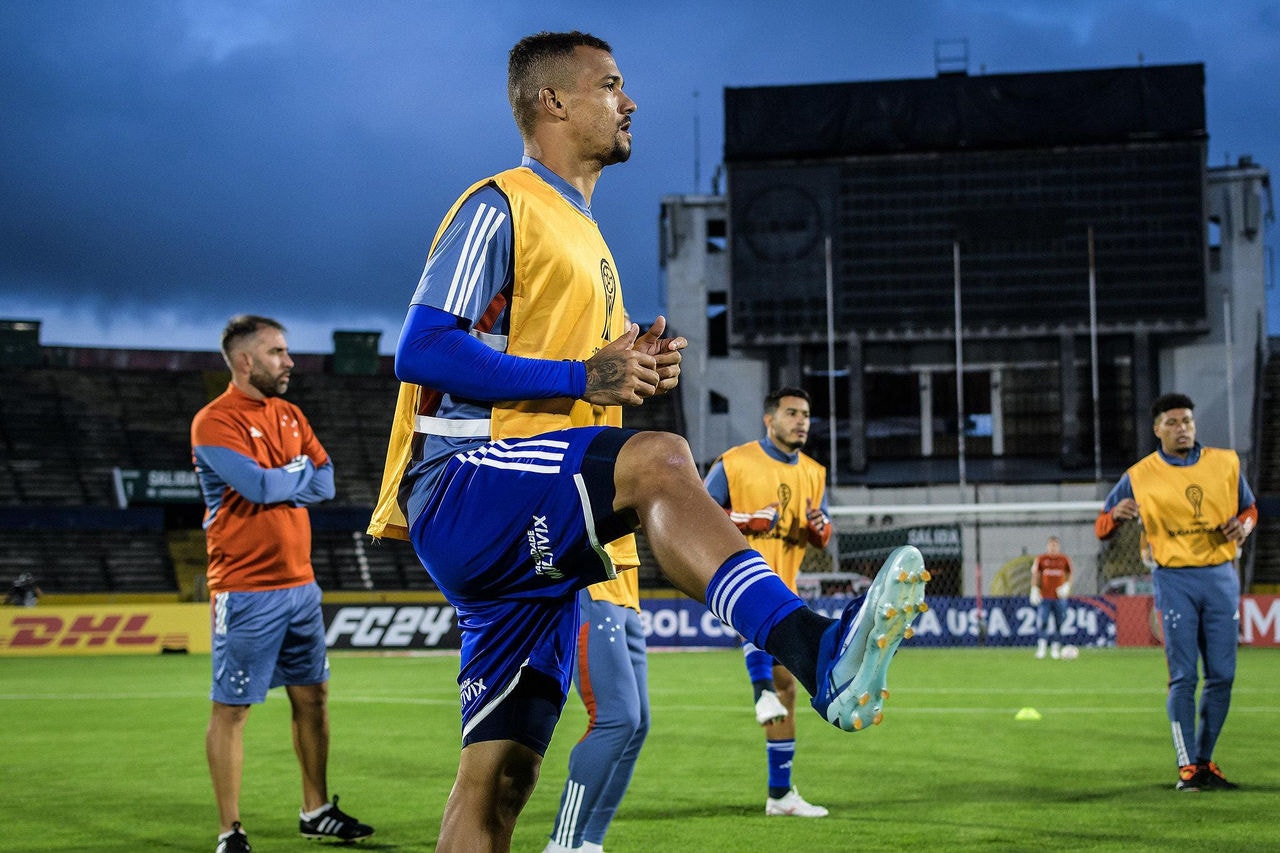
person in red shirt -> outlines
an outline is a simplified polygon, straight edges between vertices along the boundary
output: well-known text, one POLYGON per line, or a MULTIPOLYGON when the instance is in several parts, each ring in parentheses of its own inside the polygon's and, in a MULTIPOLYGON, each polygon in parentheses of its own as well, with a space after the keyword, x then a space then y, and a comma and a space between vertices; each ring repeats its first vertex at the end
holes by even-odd
POLYGON ((1047 539, 1046 552, 1038 556, 1033 564, 1030 603, 1037 608, 1036 625, 1038 636, 1035 658, 1044 658, 1048 645, 1050 657, 1058 660, 1061 651, 1064 625, 1067 613, 1067 601, 1070 595, 1072 570, 1070 559, 1060 551, 1060 539, 1054 535, 1047 539))
POLYGON ((293 367, 281 323, 265 317, 242 315, 231 318, 222 335, 221 350, 232 376, 228 389, 198 412, 191 426, 193 461, 206 506, 204 525, 209 559, 207 581, 211 597, 213 686, 211 718, 206 737, 206 750, 221 826, 215 853, 238 853, 251 850, 240 821, 239 800, 243 762, 243 732, 251 705, 263 703, 270 688, 284 685, 292 707, 293 742, 301 770, 303 793, 298 829, 304 837, 352 841, 372 836, 374 829, 337 809, 337 795, 329 802, 326 779, 329 738, 327 699, 329 673, 321 599, 310 559, 311 533, 308 506, 335 496, 333 464, 299 407, 283 400, 293 367))

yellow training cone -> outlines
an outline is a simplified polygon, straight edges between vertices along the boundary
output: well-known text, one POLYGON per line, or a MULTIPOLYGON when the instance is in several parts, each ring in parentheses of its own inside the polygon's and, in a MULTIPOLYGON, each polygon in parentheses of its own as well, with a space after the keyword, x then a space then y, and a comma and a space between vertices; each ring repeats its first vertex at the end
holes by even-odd
POLYGON ((1037 721, 1042 719, 1042 715, 1034 707, 1024 707, 1017 712, 1015 716, 1015 720, 1022 721, 1037 721))

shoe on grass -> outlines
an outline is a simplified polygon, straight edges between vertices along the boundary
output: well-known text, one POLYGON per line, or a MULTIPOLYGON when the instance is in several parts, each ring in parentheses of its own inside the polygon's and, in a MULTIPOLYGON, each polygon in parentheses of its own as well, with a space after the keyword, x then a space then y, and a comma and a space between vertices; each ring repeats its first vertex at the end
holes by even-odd
POLYGON ((781 798, 767 797, 765 812, 767 816, 789 816, 813 818, 828 816, 828 810, 824 807, 811 804, 803 799, 793 785, 790 790, 781 798))
POLYGON ((226 836, 220 837, 215 848, 215 853, 251 853, 251 847, 239 821, 237 821, 232 823, 232 829, 226 836))
POLYGON ((338 808, 338 796, 335 794, 331 803, 327 805, 322 813, 310 820, 300 815, 299 824, 299 832, 303 837, 311 839, 328 839, 344 841, 358 841, 372 836, 375 831, 371 826, 362 823, 352 816, 345 813, 338 808))
POLYGON ((1238 784, 1228 781, 1214 762, 1210 761, 1199 765, 1199 783, 1202 790, 1234 790, 1239 788, 1238 784))
POLYGON ((1184 792, 1199 792, 1201 789, 1200 785, 1203 780, 1198 763, 1181 766, 1179 772, 1179 779, 1176 786, 1176 790, 1184 792))

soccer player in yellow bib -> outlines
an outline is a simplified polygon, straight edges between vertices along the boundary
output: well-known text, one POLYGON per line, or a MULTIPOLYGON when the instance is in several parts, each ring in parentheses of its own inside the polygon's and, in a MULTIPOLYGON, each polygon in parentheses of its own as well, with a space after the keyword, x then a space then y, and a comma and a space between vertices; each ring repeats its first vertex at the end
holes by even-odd
MULTIPOLYGON (((782 387, 768 394, 764 402, 765 437, 728 449, 715 461, 705 480, 710 495, 729 513, 731 519, 793 592, 807 545, 826 547, 832 532, 825 491, 826 468, 801 451, 808 438, 812 400, 802 388, 782 387)), ((790 672, 765 651, 744 640, 744 658, 754 691, 757 722, 765 728, 768 771, 767 816, 826 817, 828 809, 806 802, 790 782, 795 752, 795 721, 796 681, 790 672)))
POLYGON ((1235 563, 1240 546, 1256 526, 1258 515, 1254 496, 1240 469, 1239 456, 1232 450, 1201 446, 1197 441, 1192 399, 1176 392, 1155 399, 1151 412, 1158 449, 1129 468, 1108 495, 1094 528, 1099 539, 1109 538, 1118 526, 1136 518, 1144 533, 1144 559, 1153 564, 1154 601, 1161 615, 1169 677, 1167 708, 1179 770, 1178 791, 1196 791, 1239 787, 1225 778, 1213 759, 1215 745, 1228 712, 1236 666, 1240 585, 1235 563), (1198 714, 1195 701, 1200 662, 1205 673, 1198 714))
POLYGON ((631 153, 633 102, 607 42, 587 33, 539 33, 521 40, 508 55, 508 94, 525 149, 520 165, 476 183, 455 203, 438 229, 397 345, 395 368, 401 383, 380 497, 368 530, 374 536, 404 536, 457 614, 462 643, 458 681, 463 743, 457 776, 442 816, 436 851, 509 851, 517 817, 531 795, 569 688, 580 621, 579 590, 617 576, 617 566, 603 547, 642 527, 664 576, 734 629, 779 658, 812 694, 814 711, 843 730, 855 732, 878 722, 888 664, 922 606, 926 573, 919 550, 905 546, 890 556, 884 582, 834 620, 807 608, 775 575, 703 489, 688 443, 674 433, 623 429, 620 410, 677 387, 685 338, 664 338, 665 318, 659 316, 646 332, 626 321, 620 279, 590 206, 602 169, 626 161, 631 153))

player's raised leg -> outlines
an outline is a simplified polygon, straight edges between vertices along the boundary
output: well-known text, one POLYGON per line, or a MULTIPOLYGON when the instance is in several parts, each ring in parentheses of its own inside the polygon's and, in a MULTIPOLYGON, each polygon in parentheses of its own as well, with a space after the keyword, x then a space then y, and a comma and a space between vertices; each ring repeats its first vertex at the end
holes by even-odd
POLYGON ((686 442, 672 433, 642 432, 631 436, 620 449, 615 468, 615 510, 634 509, 661 569, 680 591, 706 604, 716 616, 779 660, 808 690, 820 715, 843 729, 853 732, 880 720, 888 662, 910 628, 911 621, 924 609, 923 591, 928 575, 915 548, 898 549, 885 566, 862 603, 852 603, 840 620, 832 620, 810 610, 763 561, 703 487, 686 442))

